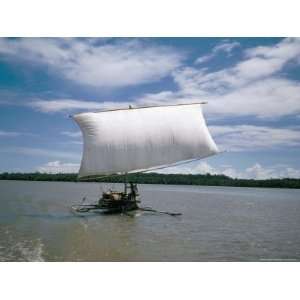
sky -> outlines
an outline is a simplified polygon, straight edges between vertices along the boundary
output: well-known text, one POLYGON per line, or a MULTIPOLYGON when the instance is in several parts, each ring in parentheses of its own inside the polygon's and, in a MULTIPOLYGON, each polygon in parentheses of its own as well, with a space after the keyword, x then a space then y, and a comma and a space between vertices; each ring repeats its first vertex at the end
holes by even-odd
POLYGON ((258 179, 291 177, 300 179, 300 39, 294 38, 0 38, 0 172, 78 172, 82 150, 82 139, 78 126, 67 116, 78 112, 119 107, 160 104, 158 105, 207 101, 203 108, 209 129, 220 150, 225 152, 203 160, 162 170, 163 173, 222 174, 236 178, 253 178, 258 179))

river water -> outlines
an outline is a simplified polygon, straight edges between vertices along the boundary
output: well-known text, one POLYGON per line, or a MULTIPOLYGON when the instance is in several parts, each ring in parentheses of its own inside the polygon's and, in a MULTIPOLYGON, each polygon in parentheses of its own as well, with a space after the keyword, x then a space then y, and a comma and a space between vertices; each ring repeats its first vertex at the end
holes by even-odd
MULTIPOLYGON (((156 185, 140 185, 139 189, 143 206, 150 206, 156 209, 183 213, 181 217, 176 217, 139 211, 130 216, 124 215, 111 215, 89 214, 82 216, 75 215, 70 209, 71 204, 79 203, 85 195, 90 202, 95 201, 100 194, 103 187, 114 187, 109 185, 89 183, 28 182, 18 181, 0 181, 0 261, 300 261, 300 190, 282 189, 186 186, 156 185)), ((114 189, 123 187, 115 184, 114 189)))

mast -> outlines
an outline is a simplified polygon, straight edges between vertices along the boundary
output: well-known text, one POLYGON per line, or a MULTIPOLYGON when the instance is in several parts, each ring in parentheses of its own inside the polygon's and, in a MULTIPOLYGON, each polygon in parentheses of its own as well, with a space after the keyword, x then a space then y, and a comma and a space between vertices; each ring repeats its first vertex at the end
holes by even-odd
POLYGON ((124 193, 126 196, 127 192, 127 188, 128 178, 127 174, 129 173, 125 172, 124 177, 124 193))
MULTIPOLYGON (((127 174, 128 176, 128 172, 125 172, 124 181, 124 194, 127 195, 127 190, 128 178, 127 174)), ((129 110, 133 109, 133 108, 130 104, 129 106, 129 110)))

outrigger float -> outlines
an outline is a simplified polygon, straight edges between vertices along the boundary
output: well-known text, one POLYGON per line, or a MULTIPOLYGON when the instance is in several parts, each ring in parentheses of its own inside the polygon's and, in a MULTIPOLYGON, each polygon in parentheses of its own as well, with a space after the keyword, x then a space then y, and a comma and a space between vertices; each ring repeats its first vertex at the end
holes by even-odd
POLYGON ((95 178, 124 174, 124 191, 115 191, 111 190, 105 191, 97 202, 93 204, 81 204, 72 206, 73 211, 80 213, 92 212, 115 213, 124 213, 131 211, 140 210, 177 216, 182 214, 155 210, 149 207, 139 207, 140 202, 137 184, 132 182, 127 182, 127 173, 151 171, 194 161, 213 155, 219 152, 209 132, 203 115, 201 105, 203 103, 195 103, 160 106, 152 106, 110 110, 94 112, 81 113, 71 116, 78 124, 82 132, 84 144, 82 160, 78 176, 80 180, 89 180, 93 177, 95 178))
MULTIPOLYGON (((139 195, 138 193, 137 184, 129 183, 130 192, 127 193, 128 186, 125 182, 125 191, 123 192, 109 190, 109 191, 103 193, 101 198, 99 199, 98 203, 92 204, 81 204, 72 206, 72 210, 77 213, 100 212, 106 214, 111 214, 120 213, 127 214, 127 212, 132 211, 140 210, 154 213, 165 214, 172 216, 179 216, 183 214, 179 213, 174 213, 165 211, 161 211, 155 210, 150 207, 140 207, 138 204, 142 202, 138 199, 139 195)), ((85 197, 83 200, 85 201, 85 197)))

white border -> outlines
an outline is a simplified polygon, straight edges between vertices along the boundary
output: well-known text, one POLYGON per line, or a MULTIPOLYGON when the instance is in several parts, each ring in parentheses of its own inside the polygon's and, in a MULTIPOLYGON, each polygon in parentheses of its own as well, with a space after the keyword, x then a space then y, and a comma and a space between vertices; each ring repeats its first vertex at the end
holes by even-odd
POLYGON ((241 299, 245 300, 264 299, 290 299, 298 299, 299 295, 299 268, 297 263, 6 263, 2 263, 0 272, 1 292, 1 299, 28 299, 32 300, 39 299, 81 299, 129 299, 133 300, 174 299, 241 299))
POLYGON ((221 37, 228 36, 298 36, 300 31, 299 20, 300 2, 293 0, 268 1, 254 0, 243 1, 233 0, 212 0, 198 1, 194 0, 168 1, 154 0, 150 1, 132 0, 121 1, 117 0, 102 1, 96 0, 76 0, 72 1, 62 0, 28 0, 24 1, 14 0, 1 1, 0 18, 0 36, 7 36, 124 36, 141 36, 145 37, 162 36, 217 36, 221 37))
MULTIPOLYGON (((299 295, 298 289, 299 263, 267 263, 0 263, 1 299, 8 299, 127 299, 241 299, 296 299, 299 295)), ((145 1, 129 0, 123 1, 111 0, 106 2, 97 0, 73 1, 51 0, 28 0, 24 1, 10 0, 1 2, 0 15, 0 36, 211 36, 300 36, 299 15, 299 1, 264 1, 254 0, 250 1, 226 0, 193 1, 189 0, 181 1, 145 1)))

